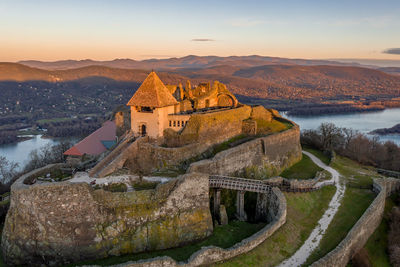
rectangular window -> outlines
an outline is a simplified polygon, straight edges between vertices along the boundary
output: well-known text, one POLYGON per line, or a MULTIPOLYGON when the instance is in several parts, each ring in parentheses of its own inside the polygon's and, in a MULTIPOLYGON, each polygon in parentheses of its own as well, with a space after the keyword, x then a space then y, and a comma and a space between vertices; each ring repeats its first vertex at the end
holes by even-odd
POLYGON ((177 127, 180 127, 180 121, 177 122, 177 127))
POLYGON ((176 127, 176 121, 173 121, 173 127, 176 127))
POLYGON ((169 121, 169 127, 173 126, 172 125, 172 123, 170 119, 169 121))
POLYGON ((153 108, 149 107, 139 107, 139 111, 138 109, 139 112, 148 113, 153 113, 153 108))
POLYGON ((181 122, 182 128, 184 125, 184 121, 181 122))

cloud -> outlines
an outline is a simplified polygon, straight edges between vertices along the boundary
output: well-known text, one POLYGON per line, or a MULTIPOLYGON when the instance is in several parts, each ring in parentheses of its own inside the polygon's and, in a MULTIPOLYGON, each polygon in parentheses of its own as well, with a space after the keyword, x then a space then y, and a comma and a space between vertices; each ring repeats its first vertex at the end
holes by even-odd
POLYGON ((194 38, 196 39, 192 39, 191 41, 200 42, 209 42, 216 41, 214 39, 206 38, 194 38))
POLYGON ((391 54, 400 55, 400 48, 389 48, 385 50, 382 52, 386 54, 391 54))

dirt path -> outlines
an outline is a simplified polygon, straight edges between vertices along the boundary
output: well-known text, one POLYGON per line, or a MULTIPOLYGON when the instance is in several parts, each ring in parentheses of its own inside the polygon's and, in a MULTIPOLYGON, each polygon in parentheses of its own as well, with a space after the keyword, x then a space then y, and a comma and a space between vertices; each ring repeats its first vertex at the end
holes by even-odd
POLYGON ((319 159, 315 156, 309 152, 303 151, 304 154, 310 157, 315 164, 331 173, 332 177, 330 181, 324 181, 317 184, 320 185, 334 181, 336 188, 336 192, 330 202, 328 208, 323 215, 319 221, 317 226, 313 230, 308 238, 300 248, 296 252, 296 253, 289 258, 284 261, 279 265, 280 267, 291 266, 299 266, 306 262, 307 259, 318 246, 325 232, 339 208, 345 191, 345 184, 339 182, 340 174, 334 169, 326 165, 319 159))

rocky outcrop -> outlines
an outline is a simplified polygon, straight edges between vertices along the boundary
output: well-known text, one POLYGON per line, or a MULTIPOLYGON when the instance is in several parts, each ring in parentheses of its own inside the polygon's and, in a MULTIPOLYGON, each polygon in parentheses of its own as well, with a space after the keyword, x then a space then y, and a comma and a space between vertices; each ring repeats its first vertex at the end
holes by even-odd
POLYGON ((183 176, 168 183, 160 185, 153 190, 119 193, 114 193, 101 190, 94 190, 86 183, 73 184, 68 182, 52 183, 36 183, 32 185, 27 185, 22 182, 28 178, 29 174, 22 177, 13 184, 11 194, 11 204, 6 219, 2 236, 2 245, 3 255, 7 264, 18 265, 22 264, 35 265, 58 265, 86 259, 101 258, 114 255, 175 247, 193 241, 205 238, 212 233, 213 226, 209 207, 208 184, 208 175, 192 173, 183 176))

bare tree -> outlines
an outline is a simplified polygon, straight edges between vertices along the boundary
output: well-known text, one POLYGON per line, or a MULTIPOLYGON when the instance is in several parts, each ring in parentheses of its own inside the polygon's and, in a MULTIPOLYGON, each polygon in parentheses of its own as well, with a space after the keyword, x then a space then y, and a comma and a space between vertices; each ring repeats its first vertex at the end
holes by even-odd
POLYGON ((18 168, 18 164, 13 162, 8 161, 5 157, 0 156, 0 183, 5 184, 9 183, 16 175, 18 173, 17 168, 18 168))

